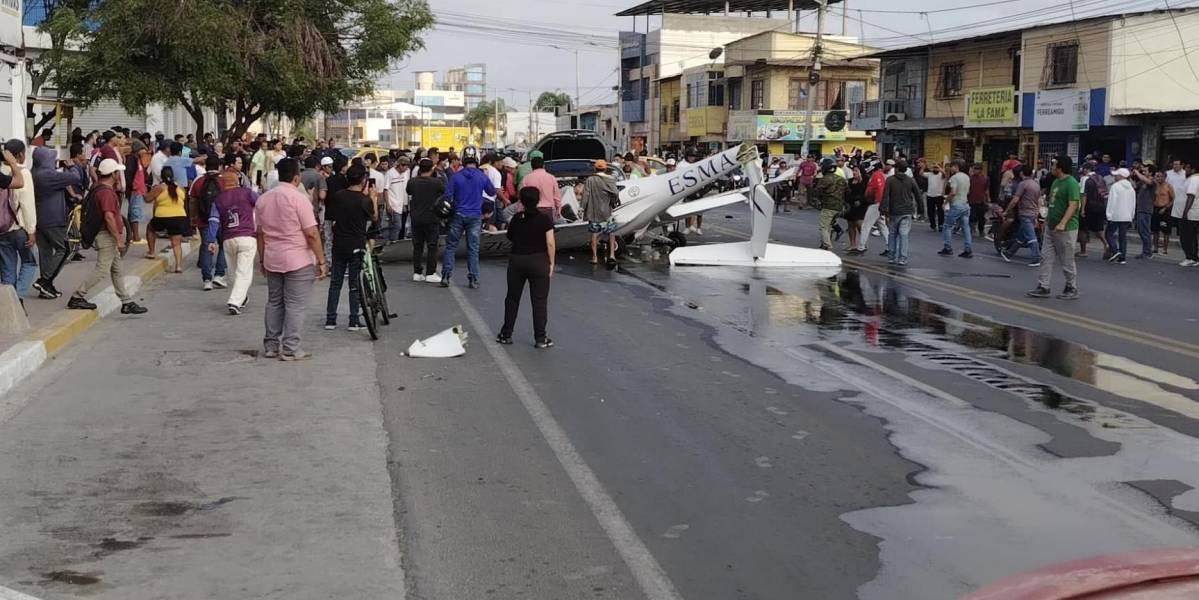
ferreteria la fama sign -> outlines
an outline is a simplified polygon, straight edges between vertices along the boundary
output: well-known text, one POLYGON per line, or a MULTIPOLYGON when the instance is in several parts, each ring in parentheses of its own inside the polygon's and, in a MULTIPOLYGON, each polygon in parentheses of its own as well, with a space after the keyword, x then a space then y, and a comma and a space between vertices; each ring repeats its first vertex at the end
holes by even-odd
POLYGON ((1001 86, 995 87, 977 88, 969 91, 966 96, 965 127, 984 127, 1002 125, 1015 125, 1015 102, 1016 94, 1014 86, 1001 86))

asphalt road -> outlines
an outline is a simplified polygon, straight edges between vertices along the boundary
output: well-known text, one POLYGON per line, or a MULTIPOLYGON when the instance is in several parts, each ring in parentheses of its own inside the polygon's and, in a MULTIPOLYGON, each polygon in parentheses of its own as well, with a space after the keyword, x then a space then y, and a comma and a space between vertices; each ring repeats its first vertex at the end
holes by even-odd
MULTIPOLYGON (((940 238, 917 228, 911 268, 892 271, 872 251, 830 279, 790 272, 689 268, 626 261, 617 272, 587 265, 585 252, 563 252, 551 292, 550 351, 533 349, 526 299, 512 347, 491 342, 502 316, 504 262, 484 261, 481 290, 447 289, 407 281, 407 265, 386 266, 396 320, 373 345, 360 334, 318 329, 324 293, 316 294, 308 338, 316 360, 291 366, 238 353, 257 346, 260 304, 240 319, 220 316, 220 300, 177 278, 148 293, 149 317, 104 322, 13 399, 26 407, 0 426, 0 524, 0 583, 43 598, 363 597, 456 598, 845 598, 952 599, 1010 574, 1095 554, 1199 543, 1199 352, 1198 273, 1162 263, 1082 266, 1080 301, 1038 303, 1022 297, 1035 278, 1028 266, 1000 262, 980 247, 974 260, 936 257, 940 238), (467 355, 456 359, 411 359, 401 354, 413 340, 460 322, 470 332, 467 355), (146 514, 145 502, 183 506, 179 514, 146 514), (96 578, 92 583, 62 581, 63 570, 96 578)), ((733 239, 749 230, 740 209, 710 214, 701 243, 733 239)), ((810 211, 779 215, 775 239, 807 244, 817 236, 810 211)))

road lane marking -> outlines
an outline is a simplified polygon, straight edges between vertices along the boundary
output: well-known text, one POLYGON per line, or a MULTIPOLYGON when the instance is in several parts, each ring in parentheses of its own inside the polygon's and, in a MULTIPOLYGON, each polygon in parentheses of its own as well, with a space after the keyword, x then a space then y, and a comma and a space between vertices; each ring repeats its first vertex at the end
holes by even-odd
POLYGON ((561 426, 512 358, 493 341, 494 335, 485 321, 457 287, 451 286, 450 291, 478 336, 480 343, 492 358, 582 497, 629 569, 648 600, 683 600, 681 596, 663 569, 636 533, 613 499, 606 491, 593 471, 578 452, 561 426))
POLYGON ((36 598, 6 587, 0 586, 0 600, 39 600, 36 598))
MULTIPOLYGON (((901 273, 842 257, 843 264, 859 270, 885 276, 897 280, 922 285, 968 298, 988 304, 1078 327, 1116 338, 1170 351, 1193 358, 1199 358, 1199 346, 1167 337, 1050 308, 1042 304, 1031 304, 1025 301, 959 286, 907 273, 901 273)), ((728 235, 748 239, 745 234, 713 224, 709 229, 728 235)))

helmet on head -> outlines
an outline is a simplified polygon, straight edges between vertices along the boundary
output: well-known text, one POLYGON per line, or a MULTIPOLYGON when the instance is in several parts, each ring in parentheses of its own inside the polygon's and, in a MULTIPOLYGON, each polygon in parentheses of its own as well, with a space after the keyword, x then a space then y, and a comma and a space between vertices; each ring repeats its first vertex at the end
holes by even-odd
POLYGON ((833 172, 836 168, 836 163, 833 158, 829 157, 825 157, 821 159, 820 163, 821 173, 829 173, 833 172))

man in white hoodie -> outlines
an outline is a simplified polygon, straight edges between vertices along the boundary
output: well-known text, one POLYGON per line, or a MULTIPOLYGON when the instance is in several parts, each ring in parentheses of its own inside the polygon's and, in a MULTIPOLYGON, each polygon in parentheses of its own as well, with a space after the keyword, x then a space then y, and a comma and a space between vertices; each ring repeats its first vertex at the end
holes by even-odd
POLYGON ((1107 224, 1106 229, 1106 237, 1110 254, 1106 259, 1110 262, 1115 262, 1119 264, 1126 264, 1127 234, 1135 215, 1136 203, 1136 193, 1129 179, 1131 175, 1130 171, 1124 167, 1112 171, 1114 182, 1109 190, 1108 203, 1106 211, 1107 224))

